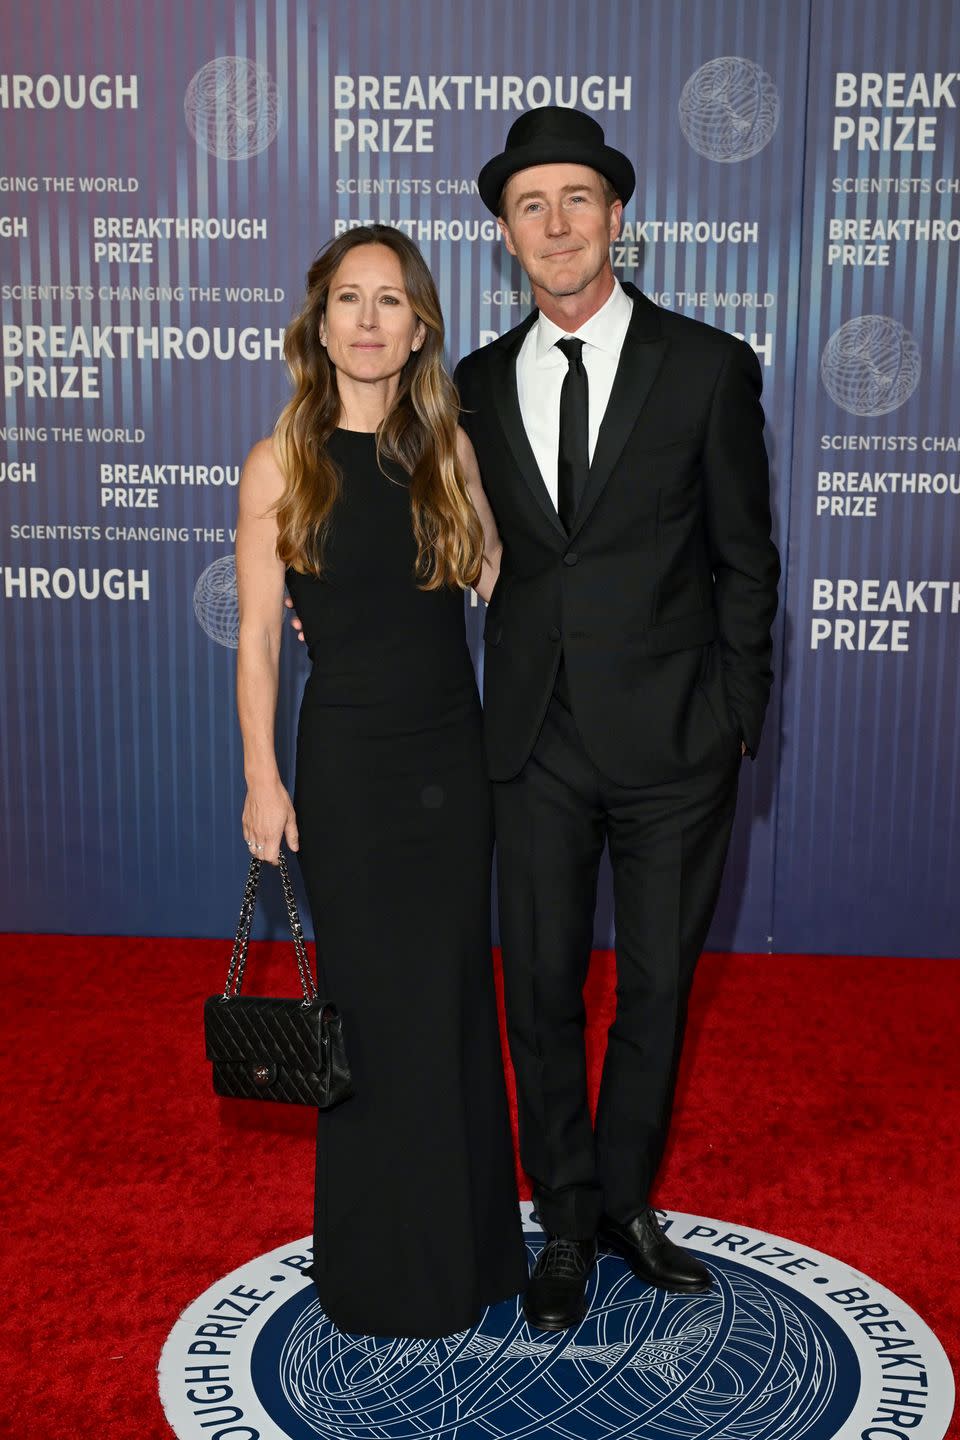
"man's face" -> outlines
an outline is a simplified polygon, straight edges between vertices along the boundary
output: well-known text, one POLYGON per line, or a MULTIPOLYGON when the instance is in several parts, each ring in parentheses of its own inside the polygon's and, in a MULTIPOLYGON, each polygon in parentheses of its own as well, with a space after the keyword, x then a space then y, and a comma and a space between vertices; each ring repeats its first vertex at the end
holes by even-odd
POLYGON ((504 198, 504 218, 497 220, 509 252, 516 256, 533 284, 554 297, 580 294, 609 264, 609 247, 619 234, 622 205, 618 198, 608 205, 601 176, 591 168, 579 164, 553 163, 520 170, 509 179, 504 198))

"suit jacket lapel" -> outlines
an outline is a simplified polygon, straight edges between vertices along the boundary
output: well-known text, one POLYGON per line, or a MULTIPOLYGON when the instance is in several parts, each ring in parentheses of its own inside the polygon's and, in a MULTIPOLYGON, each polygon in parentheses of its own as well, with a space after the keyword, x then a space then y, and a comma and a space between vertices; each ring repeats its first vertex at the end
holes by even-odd
POLYGON ((567 536, 550 496, 525 430, 520 407, 517 388, 516 369, 519 352, 527 333, 539 316, 535 310, 516 330, 511 337, 509 345, 502 347, 495 357, 497 363, 493 367, 494 412, 499 420, 519 470, 527 484, 534 499, 553 529, 565 540, 567 536))
POLYGON ((634 286, 624 285, 633 300, 634 310, 622 348, 617 372, 597 439, 586 488, 579 504, 570 539, 581 529, 603 491, 646 402, 666 353, 667 342, 660 337, 660 327, 656 309, 634 286))

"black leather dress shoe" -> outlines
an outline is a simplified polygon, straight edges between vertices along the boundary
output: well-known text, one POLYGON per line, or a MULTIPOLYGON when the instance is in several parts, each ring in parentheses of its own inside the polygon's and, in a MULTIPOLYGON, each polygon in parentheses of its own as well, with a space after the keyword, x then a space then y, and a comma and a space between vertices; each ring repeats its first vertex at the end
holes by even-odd
POLYGON ((657 1288, 677 1293, 704 1293, 712 1287, 710 1271, 695 1257, 672 1242, 662 1231, 654 1210, 647 1208, 628 1223, 622 1224, 605 1215, 601 1217, 598 1229, 598 1240, 601 1248, 613 1251, 623 1257, 638 1278, 657 1288))
POLYGON ((557 1332, 579 1323, 586 1313, 586 1287, 597 1256, 597 1241, 550 1236, 543 1248, 531 1275, 524 1299, 524 1313, 530 1327, 557 1332))

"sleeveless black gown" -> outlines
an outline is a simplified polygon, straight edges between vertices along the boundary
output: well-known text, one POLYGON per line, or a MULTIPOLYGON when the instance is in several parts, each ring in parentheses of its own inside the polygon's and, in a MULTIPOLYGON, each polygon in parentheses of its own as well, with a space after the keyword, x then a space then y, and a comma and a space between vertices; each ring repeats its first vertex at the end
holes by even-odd
POLYGON ((397 467, 377 468, 374 434, 337 430, 327 443, 344 476, 319 578, 287 569, 286 582, 303 626, 312 666, 300 707, 294 799, 300 839, 299 857, 314 921, 321 986, 341 1011, 356 1094, 338 1108, 318 1114, 313 1277, 323 1309, 340 1330, 369 1335, 431 1337, 469 1328, 487 1305, 518 1294, 527 1280, 496 1012, 490 945, 491 806, 483 750, 479 697, 466 640, 462 591, 419 591, 413 573, 416 552, 405 474, 397 467))

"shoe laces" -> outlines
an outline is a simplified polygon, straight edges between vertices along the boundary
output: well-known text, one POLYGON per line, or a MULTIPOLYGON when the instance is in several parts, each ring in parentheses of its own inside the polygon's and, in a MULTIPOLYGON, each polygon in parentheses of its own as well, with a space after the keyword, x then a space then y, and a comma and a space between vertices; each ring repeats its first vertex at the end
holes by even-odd
POLYGON ((575 1240, 562 1237, 551 1237, 543 1249, 536 1266, 536 1273, 541 1276, 546 1275, 558 1278, 578 1278, 584 1274, 588 1267, 579 1243, 575 1240))

